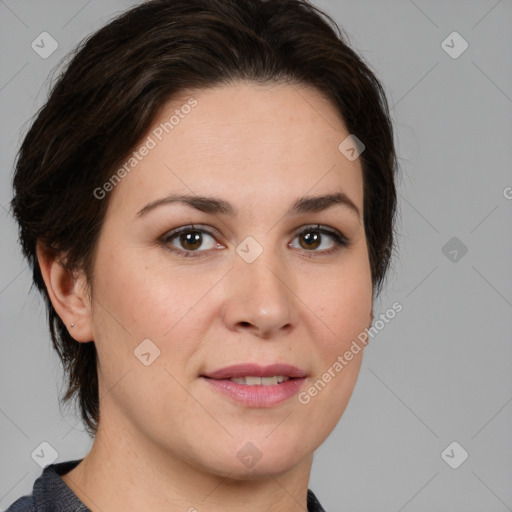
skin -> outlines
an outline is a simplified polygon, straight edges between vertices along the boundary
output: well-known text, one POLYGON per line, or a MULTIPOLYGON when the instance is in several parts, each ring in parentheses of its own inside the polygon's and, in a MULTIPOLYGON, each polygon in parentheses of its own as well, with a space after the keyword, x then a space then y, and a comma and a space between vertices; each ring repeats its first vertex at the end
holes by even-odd
MULTIPOLYGON (((334 429, 351 396, 360 367, 363 350, 307 404, 301 404, 295 396, 270 408, 245 407, 212 389, 199 375, 233 364, 250 361, 264 365, 282 361, 299 367, 309 374, 301 392, 318 380, 372 320, 372 284, 363 220, 363 184, 360 160, 348 161, 337 147, 349 134, 332 104, 316 90, 305 86, 241 82, 193 92, 198 105, 110 192, 110 202, 97 247, 91 297, 84 274, 67 272, 58 260, 38 250, 43 275, 56 310, 78 342, 95 341, 99 359, 100 423, 93 447, 82 463, 62 478, 93 512, 110 510, 291 512, 306 510, 306 496, 314 451, 334 429), (148 204, 171 193, 215 196, 231 203, 237 215, 205 213, 183 203, 165 204, 138 218, 136 213, 148 204), (286 216, 287 209, 299 198, 330 194, 342 191, 359 210, 359 216, 347 206, 336 204, 322 211, 286 216), (190 224, 213 232, 213 238, 204 233, 199 257, 184 257, 171 249, 194 252, 176 238, 166 242, 161 239, 173 229, 190 224), (328 254, 324 251, 337 246, 333 238, 323 234, 320 247, 302 246, 301 228, 314 223, 340 231, 351 243, 328 254), (250 264, 237 254, 236 247, 250 235, 264 248, 262 254, 250 264), (133 353, 143 339, 150 339, 160 349, 160 356, 146 367, 133 353), (249 441, 261 452, 261 459, 251 468, 241 463, 236 453, 249 441)), ((190 96, 184 95, 165 106, 151 128, 167 120, 190 96)))

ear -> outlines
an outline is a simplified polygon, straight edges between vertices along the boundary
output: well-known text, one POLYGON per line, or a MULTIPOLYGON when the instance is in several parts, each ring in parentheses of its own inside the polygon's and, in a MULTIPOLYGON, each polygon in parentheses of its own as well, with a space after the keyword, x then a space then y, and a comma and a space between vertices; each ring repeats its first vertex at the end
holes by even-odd
POLYGON ((37 255, 42 275, 52 304, 56 312, 68 329, 71 336, 78 342, 86 342, 93 341, 92 316, 92 309, 87 290, 85 275, 81 272, 74 273, 67 269, 58 256, 46 250, 38 242, 37 247, 37 255))

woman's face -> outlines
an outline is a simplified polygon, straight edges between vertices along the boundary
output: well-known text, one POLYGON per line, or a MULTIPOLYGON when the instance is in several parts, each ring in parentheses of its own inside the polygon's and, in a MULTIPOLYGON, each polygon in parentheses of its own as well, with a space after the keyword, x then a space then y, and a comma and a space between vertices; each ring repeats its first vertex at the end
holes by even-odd
MULTIPOLYGON (((126 441, 133 449, 144 446, 137 456, 151 453, 161 460, 180 459, 201 470, 240 478, 281 473, 308 459, 336 425, 348 402, 360 368, 362 350, 339 371, 331 370, 371 321, 372 285, 363 220, 363 186, 360 159, 350 161, 337 148, 349 134, 330 103, 314 89, 288 85, 262 86, 244 82, 196 92, 166 106, 138 147, 145 146, 120 175, 126 174, 110 193, 110 202, 98 244, 94 268, 91 324, 99 357, 101 409, 100 429, 111 430, 111 441, 126 441), (228 377, 266 375, 259 367, 214 373, 230 366, 250 364, 262 367, 279 364, 295 366, 305 376, 277 384, 255 386, 231 381, 228 377), (320 379, 316 394, 307 391, 320 379), (330 369, 331 379, 321 378, 330 369)), ((299 376, 286 367, 269 369, 270 375, 299 376)))

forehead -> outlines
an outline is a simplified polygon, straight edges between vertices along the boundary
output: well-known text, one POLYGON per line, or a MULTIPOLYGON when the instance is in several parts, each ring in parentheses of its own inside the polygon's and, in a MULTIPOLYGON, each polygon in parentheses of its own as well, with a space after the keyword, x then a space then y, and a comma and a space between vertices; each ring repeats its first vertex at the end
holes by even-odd
POLYGON ((138 154, 135 162, 130 159, 133 167, 115 188, 111 200, 114 209, 134 210, 167 193, 181 193, 222 196, 239 205, 254 206, 266 201, 290 203, 300 195, 344 191, 362 210, 362 173, 359 160, 350 161, 337 148, 349 134, 334 105, 315 89, 304 86, 283 84, 261 85, 245 82, 240 82, 180 95, 162 108, 146 135, 134 149, 138 154))

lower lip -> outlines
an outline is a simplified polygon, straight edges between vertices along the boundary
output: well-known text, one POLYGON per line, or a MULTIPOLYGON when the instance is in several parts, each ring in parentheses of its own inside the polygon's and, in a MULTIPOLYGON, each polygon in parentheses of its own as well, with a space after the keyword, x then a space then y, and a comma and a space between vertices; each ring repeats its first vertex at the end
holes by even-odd
POLYGON ((241 384, 225 379, 213 379, 203 377, 212 387, 221 393, 233 399, 240 404, 251 407, 270 407, 280 403, 297 394, 306 378, 298 378, 290 379, 280 384, 268 385, 247 385, 241 384))

